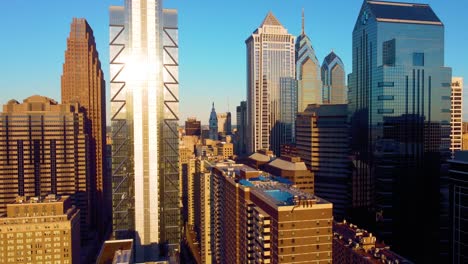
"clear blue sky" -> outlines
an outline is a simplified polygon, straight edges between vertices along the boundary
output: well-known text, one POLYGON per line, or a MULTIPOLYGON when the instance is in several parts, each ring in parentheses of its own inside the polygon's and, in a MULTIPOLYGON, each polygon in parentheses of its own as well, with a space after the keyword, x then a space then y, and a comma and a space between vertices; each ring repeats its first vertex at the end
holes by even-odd
MULTIPOLYGON (((361 0, 337 0, 333 1, 309 0, 164 0, 165 8, 176 8, 179 12, 180 103, 181 119, 185 120, 189 116, 195 116, 201 120, 203 124, 207 124, 213 100, 218 112, 227 111, 229 102, 229 109, 235 117, 235 107, 246 98, 246 62, 245 41, 261 22, 270 9, 291 34, 300 34, 301 18, 301 9, 305 7, 306 21, 306 33, 310 36, 320 63, 332 48, 344 61, 347 74, 351 69, 351 38, 352 30, 362 2, 361 0)), ((108 6, 124 4, 122 0, 3 0, 0 13, 3 21, 0 25, 0 103, 4 104, 10 99, 22 100, 33 94, 45 95, 60 101, 60 79, 67 37, 69 33, 72 17, 85 17, 94 31, 106 81, 109 80, 108 59, 109 55, 108 6)), ((412 0, 412 2, 429 3, 445 25, 446 32, 445 39, 445 65, 453 68, 453 75, 468 78, 468 36, 466 32, 468 25, 468 0, 412 0)), ((463 119, 468 120, 468 113, 463 119)))

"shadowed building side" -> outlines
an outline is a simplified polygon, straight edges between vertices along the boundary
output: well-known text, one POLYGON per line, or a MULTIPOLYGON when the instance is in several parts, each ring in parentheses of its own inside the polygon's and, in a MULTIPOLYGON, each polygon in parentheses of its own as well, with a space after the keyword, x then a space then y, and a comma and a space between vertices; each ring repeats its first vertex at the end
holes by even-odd
POLYGON ((61 79, 61 83, 62 103, 79 103, 83 110, 87 118, 85 125, 86 132, 89 136, 89 168, 91 176, 95 182, 96 189, 92 191, 92 202, 96 204, 94 215, 93 224, 101 240, 109 228, 111 204, 108 195, 110 184, 110 175, 107 174, 105 163, 106 129, 106 110, 105 83, 100 61, 96 47, 93 31, 85 19, 79 18, 73 18, 71 25, 70 35, 67 40, 67 48, 65 52, 65 61, 63 65, 63 73, 61 79))

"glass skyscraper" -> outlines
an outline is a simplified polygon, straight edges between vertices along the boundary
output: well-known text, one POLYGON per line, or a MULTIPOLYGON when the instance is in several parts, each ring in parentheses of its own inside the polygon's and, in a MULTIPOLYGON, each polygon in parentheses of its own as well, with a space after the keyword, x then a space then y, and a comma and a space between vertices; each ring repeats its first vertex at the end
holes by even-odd
POLYGON ((302 14, 302 33, 297 39, 295 47, 296 55, 296 74, 298 93, 297 111, 301 112, 305 110, 309 104, 322 104, 322 87, 320 71, 320 65, 318 60, 316 57, 310 38, 305 34, 304 17, 304 11, 302 14))
POLYGON ((349 77, 349 113, 352 129, 352 150, 355 175, 361 183, 359 195, 363 200, 367 200, 366 212, 375 212, 369 222, 376 222, 372 229, 376 229, 382 239, 398 252, 419 263, 445 262, 443 258, 436 262, 439 252, 445 252, 441 242, 445 240, 440 228, 447 224, 439 217, 444 215, 440 205, 445 193, 442 187, 446 178, 446 166, 445 161, 450 155, 450 115, 451 69, 444 66, 444 25, 428 5, 373 1, 364 1, 353 32, 353 60, 352 72, 349 77), (417 239, 418 246, 414 247, 414 240, 408 237, 417 239))
POLYGON ((178 134, 177 130, 178 112, 178 34, 177 11, 163 9, 161 0, 126 0, 124 6, 110 6, 110 66, 111 88, 112 154, 113 224, 113 229, 116 238, 134 237, 136 248, 136 262, 155 260, 179 248, 180 236, 179 180, 178 157, 178 134))
POLYGON ((246 41, 247 51, 247 123, 247 150, 249 154, 259 149, 273 149, 278 156, 280 151, 281 133, 281 108, 282 102, 280 101, 282 89, 294 89, 294 86, 280 88, 282 86, 292 82, 282 82, 283 78, 295 78, 295 39, 270 11, 261 24, 246 41))
POLYGON ((322 64, 321 69, 321 77, 323 86, 322 93, 322 99, 324 104, 343 104, 347 103, 347 95, 345 77, 345 70, 344 65, 341 59, 333 51, 328 55, 326 56, 322 64))

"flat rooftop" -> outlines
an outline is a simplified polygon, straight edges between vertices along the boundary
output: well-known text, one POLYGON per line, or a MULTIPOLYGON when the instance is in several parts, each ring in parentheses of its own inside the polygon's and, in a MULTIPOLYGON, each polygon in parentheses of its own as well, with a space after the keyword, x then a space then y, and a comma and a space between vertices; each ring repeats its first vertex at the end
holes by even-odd
POLYGON ((125 263, 132 263, 133 241, 132 239, 128 239, 124 240, 109 240, 104 243, 102 247, 96 263, 99 264, 125 263))
POLYGON ((293 206, 299 201, 308 201, 314 204, 329 204, 331 203, 312 194, 307 193, 295 187, 294 183, 287 179, 282 177, 273 175, 264 171, 258 170, 243 164, 237 164, 233 162, 220 162, 213 165, 219 170, 222 171, 225 177, 230 178, 242 185, 250 188, 260 193, 265 200, 277 206, 293 206), (245 179, 241 177, 241 171, 250 172, 258 172, 259 176, 251 178, 245 179))
POLYGON ((25 204, 44 203, 48 203, 63 202, 70 196, 60 196, 51 194, 51 195, 36 197, 30 197, 18 196, 14 202, 10 204, 25 204))
POLYGON ((247 187, 249 187, 262 193, 265 198, 278 206, 291 206, 296 204, 297 200, 307 200, 312 201, 316 204, 328 204, 329 202, 314 195, 305 192, 295 187, 293 182, 287 179, 278 176, 274 176, 270 174, 263 172, 263 175, 256 178, 247 179, 243 179, 238 182, 247 187))

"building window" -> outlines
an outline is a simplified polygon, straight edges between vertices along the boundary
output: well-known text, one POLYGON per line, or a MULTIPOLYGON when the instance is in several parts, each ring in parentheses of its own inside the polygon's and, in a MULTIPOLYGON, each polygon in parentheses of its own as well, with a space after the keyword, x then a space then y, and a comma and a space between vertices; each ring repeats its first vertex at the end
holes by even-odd
POLYGON ((424 53, 413 53, 413 66, 424 66, 424 53))
POLYGON ((383 54, 382 52, 383 58, 382 56, 383 61, 383 65, 388 66, 394 66, 395 64, 395 39, 391 39, 393 40, 385 41, 383 44, 383 54))
POLYGON ((394 100, 394 96, 392 95, 380 95, 382 96, 378 96, 378 100, 394 100))
POLYGON ((381 114, 392 114, 394 113, 394 109, 378 109, 378 113, 381 114))
POLYGON ((378 87, 394 87, 394 82, 378 82, 378 87))

